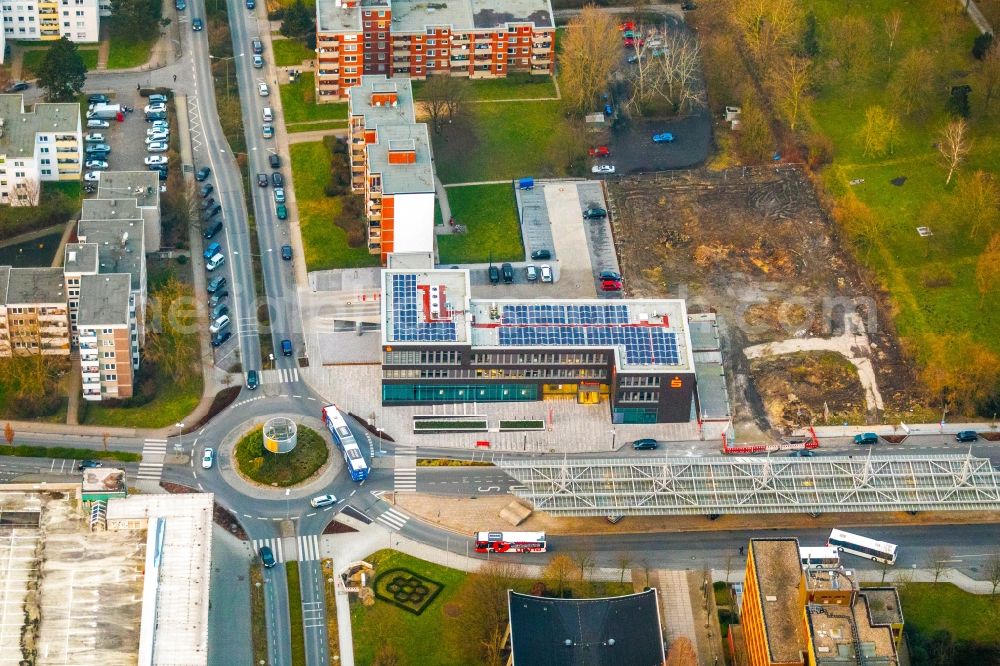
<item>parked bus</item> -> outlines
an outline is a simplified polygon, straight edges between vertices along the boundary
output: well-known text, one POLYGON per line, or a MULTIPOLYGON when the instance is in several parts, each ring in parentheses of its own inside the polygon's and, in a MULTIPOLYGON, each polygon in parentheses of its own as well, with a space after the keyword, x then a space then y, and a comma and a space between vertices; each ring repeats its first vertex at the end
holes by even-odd
POLYGON ((840 558, 838 549, 835 547, 801 547, 799 548, 802 567, 806 569, 837 568, 840 566, 840 558))
POLYGON ((878 541, 833 528, 827 544, 831 547, 835 547, 840 551, 863 557, 886 564, 894 564, 896 557, 897 545, 878 541))
POLYGON ((327 405, 322 408, 322 417, 335 442, 342 451, 346 467, 353 481, 363 481, 368 477, 369 467, 364 458, 357 442, 341 413, 335 405, 327 405))
POLYGON ((546 552, 546 538, 544 532, 477 532, 475 536, 475 550, 480 553, 491 552, 501 553, 510 552, 522 553, 529 552, 546 552))

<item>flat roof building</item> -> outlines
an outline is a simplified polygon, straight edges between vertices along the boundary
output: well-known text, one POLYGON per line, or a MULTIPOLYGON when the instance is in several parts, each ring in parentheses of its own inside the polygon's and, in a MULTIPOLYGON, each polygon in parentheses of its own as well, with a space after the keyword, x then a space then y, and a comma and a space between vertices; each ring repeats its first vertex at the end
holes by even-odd
POLYGON ((103 172, 99 182, 96 200, 110 200, 111 204, 85 204, 81 220, 123 219, 123 214, 114 215, 115 207, 120 207, 130 215, 136 208, 144 223, 144 247, 146 252, 158 251, 161 247, 161 235, 160 190, 158 177, 156 173, 148 171, 113 171, 103 172))
POLYGON ((70 355, 70 332, 65 280, 61 268, 15 268, 0 265, 0 356, 23 355, 39 353, 46 355, 70 355))
POLYGON ((675 299, 575 300, 518 300, 470 299, 469 273, 466 269, 403 270, 382 271, 383 404, 421 404, 533 400, 571 396, 586 404, 609 400, 614 423, 689 422, 695 412, 695 370, 684 301, 675 299))

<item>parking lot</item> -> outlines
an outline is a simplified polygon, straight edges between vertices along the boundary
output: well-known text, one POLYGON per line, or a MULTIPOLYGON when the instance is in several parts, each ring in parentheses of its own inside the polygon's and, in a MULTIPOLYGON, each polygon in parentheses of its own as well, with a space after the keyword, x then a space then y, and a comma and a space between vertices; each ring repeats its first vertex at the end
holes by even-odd
MULTIPOLYGON (((97 91, 108 95, 112 102, 133 108, 134 112, 125 114, 122 122, 110 119, 108 128, 85 128, 85 133, 100 133, 106 138, 104 142, 112 148, 106 160, 108 164, 108 170, 123 171, 144 171, 148 169, 143 160, 149 154, 146 150, 146 131, 151 126, 144 121, 143 109, 149 102, 135 90, 126 91, 97 91)), ((180 166, 171 163, 171 170, 180 166)), ((176 140, 172 135, 171 139, 176 140)))

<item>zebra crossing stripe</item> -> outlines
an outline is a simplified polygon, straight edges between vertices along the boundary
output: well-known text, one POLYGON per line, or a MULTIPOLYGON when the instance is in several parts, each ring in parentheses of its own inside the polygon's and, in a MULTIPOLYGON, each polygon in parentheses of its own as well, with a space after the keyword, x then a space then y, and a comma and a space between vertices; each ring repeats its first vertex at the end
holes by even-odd
POLYGON ((393 508, 390 508, 375 519, 377 520, 390 528, 390 529, 399 530, 404 526, 409 519, 409 516, 393 508))
POLYGON ((303 625, 306 629, 322 627, 325 625, 325 620, 324 603, 319 600, 314 602, 302 602, 303 621, 303 625))
POLYGON ((142 451, 142 460, 140 463, 136 477, 142 479, 158 481, 161 477, 163 467, 166 453, 167 443, 165 439, 146 439, 144 443, 142 451))
POLYGON ((298 561, 315 561, 320 559, 320 543, 318 534, 310 535, 300 536, 297 538, 299 554, 298 561))
POLYGON ((260 548, 266 546, 270 548, 275 558, 275 563, 281 563, 285 561, 283 556, 282 541, 280 538, 269 538, 265 539, 256 539, 252 541, 254 552, 255 554, 259 554, 260 548))
POLYGON ((394 490, 398 492, 416 492, 416 468, 396 468, 394 471, 394 490))
POLYGON ((299 372, 297 368, 282 368, 261 371, 261 384, 291 383, 299 382, 299 372))

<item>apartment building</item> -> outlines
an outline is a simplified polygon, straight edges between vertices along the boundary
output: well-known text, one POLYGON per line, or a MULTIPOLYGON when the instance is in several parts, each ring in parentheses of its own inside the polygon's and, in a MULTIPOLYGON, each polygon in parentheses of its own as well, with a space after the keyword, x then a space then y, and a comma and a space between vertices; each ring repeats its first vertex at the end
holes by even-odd
POLYGON ((0 266, 0 356, 35 354, 52 355, 68 355, 70 351, 70 330, 63 271, 59 268, 13 268, 9 266, 0 266))
POLYGON ((160 250, 162 236, 159 194, 160 188, 157 174, 148 170, 143 171, 111 171, 103 173, 99 182, 96 199, 84 201, 82 220, 127 219, 120 214, 114 215, 115 202, 122 202, 134 207, 141 217, 144 225, 143 246, 145 252, 154 252, 160 250), (102 200, 111 201, 111 205, 97 203, 102 200))
POLYGON ((138 367, 138 351, 135 338, 136 316, 132 295, 130 275, 122 273, 85 275, 81 277, 80 294, 77 322, 81 367, 83 397, 88 400, 127 398, 133 396, 134 372, 138 367))
POLYGON ((350 87, 360 84, 363 75, 379 75, 422 79, 435 74, 476 78, 501 78, 514 71, 548 76, 553 73, 555 28, 551 3, 547 0, 458 0, 436 3, 419 0, 317 0, 317 23, 316 98, 319 103, 344 100, 350 87))
POLYGON ((42 181, 78 181, 81 177, 83 162, 83 141, 79 105, 67 103, 37 103, 31 111, 25 111, 22 95, 0 95, 0 205, 33 206, 38 204, 42 181))
POLYGON ((100 16, 110 14, 102 14, 99 0, 1 0, 0 5, 0 14, 3 24, 3 35, 5 40, 52 41, 65 37, 71 41, 81 43, 99 42, 100 16))
POLYGON ((388 254, 395 252, 434 253, 434 212, 435 190, 428 125, 415 122, 412 88, 409 79, 389 80, 383 75, 362 77, 359 85, 350 89, 348 100, 350 132, 349 140, 352 191, 364 194, 369 253, 380 255, 381 262, 385 265, 388 254))
POLYGON ((801 563, 798 540, 793 538, 751 539, 748 550, 741 617, 749 664, 753 666, 898 666, 897 641, 903 627, 898 596, 893 588, 876 588, 870 595, 868 590, 860 590, 850 572, 841 568, 804 570, 801 563))

